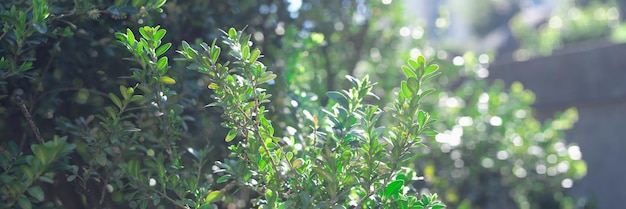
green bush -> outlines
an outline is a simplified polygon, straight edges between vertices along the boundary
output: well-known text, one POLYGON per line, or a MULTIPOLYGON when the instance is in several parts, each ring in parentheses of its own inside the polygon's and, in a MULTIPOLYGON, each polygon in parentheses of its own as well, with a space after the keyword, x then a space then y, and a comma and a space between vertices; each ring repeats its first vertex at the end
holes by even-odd
MULTIPOLYGON (((269 208, 296 206, 306 208, 343 208, 360 205, 372 208, 443 208, 435 195, 418 195, 408 187, 415 174, 405 168, 413 147, 420 144, 422 133, 434 134, 429 127, 432 122, 428 114, 419 109, 420 99, 433 90, 421 91, 421 84, 434 76, 438 66, 427 64, 423 57, 409 61, 409 67, 402 67, 409 80, 403 81, 395 103, 384 111, 376 106, 363 103, 363 98, 371 94, 372 85, 366 76, 363 80, 348 77, 354 88, 343 91, 331 91, 326 94, 335 103, 310 120, 307 130, 296 131, 310 136, 304 141, 276 137, 271 123, 265 116, 270 96, 260 85, 277 78, 257 59, 261 57, 260 49, 251 49, 250 38, 230 28, 224 41, 229 48, 230 58, 221 55, 221 47, 199 42, 200 52, 184 41, 179 53, 192 64, 188 67, 204 74, 214 100, 208 107, 219 107, 223 127, 231 129, 225 137, 225 142, 239 141, 230 145, 231 156, 216 164, 211 175, 209 154, 213 147, 200 148, 180 143, 187 131, 187 122, 195 118, 185 116, 185 107, 198 104, 171 87, 185 82, 178 73, 171 71, 170 60, 166 54, 173 44, 164 42, 165 29, 144 26, 137 35, 129 29, 114 35, 132 56, 125 58, 136 65, 117 82, 119 91, 103 92, 80 89, 76 101, 85 104, 90 91, 102 95, 108 104, 94 114, 71 121, 62 117, 54 128, 65 136, 48 139, 48 131, 43 135, 38 131, 41 126, 34 121, 19 92, 13 95, 34 133, 29 151, 11 139, 2 151, 2 208, 20 208, 87 207, 91 208, 118 207, 145 208, 149 207, 214 208, 216 202, 235 202, 230 194, 234 188, 254 191, 259 197, 251 204, 269 208), (376 122, 384 112, 405 118, 387 128, 378 126, 376 122), (52 191, 67 186, 77 193, 72 200, 52 191)), ((3 44, 14 48, 2 54, 3 78, 8 78, 2 87, 19 87, 23 77, 31 76, 29 82, 39 82, 46 69, 30 69, 35 61, 22 51, 40 47, 36 41, 31 47, 23 44, 47 32, 47 23, 37 15, 47 16, 47 2, 34 1, 31 20, 14 8, 8 12, 22 18, 15 21, 8 16, 2 16, 6 28, 14 27, 18 30, 4 30, 3 44)), ((113 15, 149 8, 159 10, 165 1, 149 2, 144 7, 135 0, 129 8, 126 1, 117 2, 106 10, 113 15)), ((84 13, 92 18, 104 11, 88 9, 84 13)))

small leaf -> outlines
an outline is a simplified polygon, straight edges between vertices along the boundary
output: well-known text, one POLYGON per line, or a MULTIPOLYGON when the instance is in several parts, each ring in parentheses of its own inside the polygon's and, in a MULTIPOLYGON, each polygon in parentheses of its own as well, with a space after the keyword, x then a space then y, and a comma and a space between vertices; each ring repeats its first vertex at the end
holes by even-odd
POLYGON ((39 23, 34 23, 32 24, 35 29, 38 32, 42 34, 45 34, 47 31, 47 26, 45 24, 39 23))
POLYGON ((389 197, 392 195, 394 195, 399 194, 399 193, 401 190, 404 183, 404 180, 397 180, 388 184, 385 190, 385 197, 389 197))
POLYGON ((157 61, 157 68, 161 70, 166 69, 168 64, 168 57, 164 57, 166 56, 162 57, 157 61))
POLYGON ((409 66, 413 69, 419 69, 419 65, 420 66, 415 60, 412 59, 408 60, 408 62, 409 66))
POLYGON ((109 93, 109 97, 114 104, 121 110, 122 108, 122 103, 120 99, 115 94, 111 93, 109 93))
POLYGON ((328 97, 346 109, 349 109, 349 102, 346 96, 336 91, 330 91, 326 93, 327 97, 328 97))
POLYGON ((166 76, 164 76, 160 78, 159 81, 160 83, 165 84, 172 85, 170 84, 175 84, 176 82, 173 78, 166 76))
POLYGON ((230 142, 236 137, 237 133, 235 129, 231 129, 228 133, 225 139, 226 142, 230 142))
POLYGON ((218 183, 223 183, 229 180, 231 176, 227 174, 227 175, 222 176, 215 181, 218 183))
POLYGON ((8 147, 7 148, 9 152, 12 155, 10 156, 16 157, 20 152, 18 145, 13 141, 9 141, 8 143, 8 147))
POLYGON ((292 162, 292 166, 297 169, 298 168, 300 168, 303 164, 304 162, 302 158, 298 158, 296 159, 292 162))
POLYGON ((418 76, 408 67, 404 66, 403 66, 401 68, 407 78, 414 78, 418 76))
POLYGON ((128 43, 128 45, 129 43, 132 47, 136 41, 134 34, 130 29, 127 29, 127 33, 126 35, 128 43))
POLYGON ((411 98, 413 95, 413 93, 408 86, 407 82, 404 80, 402 81, 401 82, 401 94, 405 96, 405 98, 411 98))
POLYGON ((249 60, 251 62, 249 63, 254 63, 259 58, 260 54, 260 50, 258 49, 254 49, 252 52, 252 53, 249 60))
POLYGON ((107 163, 106 154, 104 153, 101 154, 96 156, 96 162, 102 166, 106 166, 107 163))
POLYGON ((417 59, 417 63, 420 67, 421 66, 425 64, 425 57, 420 55, 420 57, 419 55, 417 59))
POLYGON ((212 55, 212 63, 216 63, 219 56, 221 52, 221 48, 216 46, 216 47, 213 48, 212 55))
POLYGON ((272 80, 276 78, 278 76, 275 74, 269 74, 267 75, 262 77, 258 79, 257 83, 260 84, 265 83, 272 80))
POLYGON ((113 5, 107 8, 108 13, 109 12, 113 15, 117 16, 121 16, 121 12, 119 8, 117 6, 113 6, 113 5))
POLYGON ((21 196, 19 200, 18 201, 18 205, 23 209, 30 209, 32 208, 32 204, 30 200, 25 196, 21 196))
POLYGON ((249 46, 245 45, 242 48, 242 58, 244 59, 248 59, 250 54, 248 53, 250 53, 250 49, 249 46))
POLYGON ((158 41, 162 39, 165 35, 166 34, 166 30, 162 29, 160 29, 156 31, 153 37, 153 40, 158 41))
POLYGON ((171 43, 166 43, 164 44, 158 48, 157 48, 155 52, 156 54, 156 56, 160 56, 166 52, 172 45, 171 43))
POLYGON ((27 190, 28 194, 29 194, 33 197, 38 201, 40 202, 44 200, 45 196, 43 191, 42 190, 39 186, 32 186, 34 187, 31 187, 27 190))
POLYGON ((205 203, 211 203, 220 197, 221 197, 221 192, 219 191, 213 191, 211 192, 207 195, 205 199, 205 203))
POLYGON ((435 72, 436 72, 439 67, 438 65, 432 65, 428 66, 424 71, 424 75, 422 76, 426 76, 435 72))
POLYGON ((228 37, 231 39, 235 40, 237 35, 237 33, 235 29, 234 28, 230 28, 228 32, 228 37))

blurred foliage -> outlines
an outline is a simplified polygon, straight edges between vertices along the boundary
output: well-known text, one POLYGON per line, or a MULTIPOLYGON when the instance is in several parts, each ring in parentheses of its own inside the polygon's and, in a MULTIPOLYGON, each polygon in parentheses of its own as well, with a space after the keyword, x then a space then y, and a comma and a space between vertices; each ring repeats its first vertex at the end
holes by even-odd
POLYGON ((568 196, 566 190, 587 173, 579 147, 564 140, 564 131, 571 128, 577 119, 576 109, 570 109, 550 120, 540 121, 534 117, 531 107, 535 97, 519 83, 514 83, 506 89, 500 81, 491 82, 484 80, 487 72, 488 56, 484 54, 476 57, 473 53, 466 53, 460 66, 443 66, 454 70, 441 77, 454 85, 449 85, 449 91, 441 92, 438 99, 428 109, 435 110, 432 115, 439 119, 438 130, 444 130, 432 140, 428 150, 416 162, 417 167, 424 172, 425 184, 440 195, 451 208, 579 208, 588 207, 584 199, 576 199, 568 196))
POLYGON ((526 17, 520 13, 510 21, 510 25, 514 35, 520 43, 520 47, 514 56, 518 60, 522 60, 527 59, 532 56, 540 55, 544 56, 549 55, 555 50, 561 48, 565 45, 579 43, 592 40, 603 40, 624 41, 626 38, 624 31, 624 27, 620 20, 620 12, 616 4, 613 2, 590 1, 585 4, 581 4, 574 0, 561 1, 552 15, 538 25, 534 25, 525 20, 526 17))

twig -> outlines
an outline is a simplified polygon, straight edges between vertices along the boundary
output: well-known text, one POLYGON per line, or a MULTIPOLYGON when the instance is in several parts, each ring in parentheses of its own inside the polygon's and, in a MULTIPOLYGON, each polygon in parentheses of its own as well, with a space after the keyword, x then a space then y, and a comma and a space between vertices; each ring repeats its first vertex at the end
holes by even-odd
POLYGON ((23 102, 23 101, 20 96, 16 96, 16 101, 22 112, 26 118, 29 124, 29 125, 33 131, 37 140, 40 142, 38 143, 43 143, 43 140, 40 134, 39 130, 36 126, 32 119, 31 115, 23 102))

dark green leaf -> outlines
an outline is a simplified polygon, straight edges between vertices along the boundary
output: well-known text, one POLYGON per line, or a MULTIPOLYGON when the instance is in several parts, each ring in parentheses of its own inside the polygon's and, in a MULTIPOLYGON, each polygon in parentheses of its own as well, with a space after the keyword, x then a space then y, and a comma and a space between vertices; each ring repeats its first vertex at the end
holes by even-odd
POLYGON ((330 91, 326 93, 327 96, 334 101, 346 109, 349 109, 349 102, 346 96, 336 91, 330 91))
POLYGON ((30 200, 25 196, 21 196, 19 200, 18 201, 18 205, 23 209, 30 209, 32 208, 32 204, 30 200))
POLYGON ((45 197, 43 190, 38 186, 32 186, 34 187, 30 187, 27 191, 29 195, 30 194, 33 197, 39 202, 43 201, 45 197))
POLYGON ((16 157, 20 152, 18 145, 13 141, 9 141, 8 143, 8 147, 7 148, 9 152, 12 155, 10 156, 16 157))
POLYGON ((120 99, 115 94, 111 93, 109 93, 109 97, 114 104, 121 110, 122 108, 122 103, 120 99))
POLYGON ((131 14, 135 14, 139 13, 139 9, 135 8, 137 7, 127 6, 122 6, 121 5, 120 10, 124 12, 133 15, 131 14))
POLYGON ((42 33, 40 34, 45 34, 47 31, 47 26, 45 24, 41 23, 33 23, 33 26, 37 32, 42 33))
POLYGON ((113 15, 117 16, 121 16, 121 12, 119 8, 119 7, 113 5, 107 8, 108 13, 109 12, 113 15))

